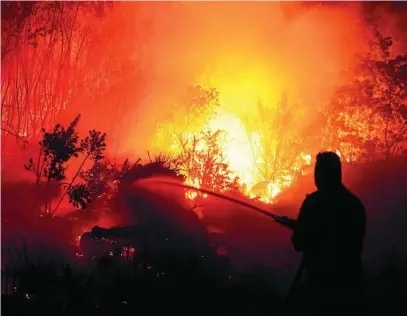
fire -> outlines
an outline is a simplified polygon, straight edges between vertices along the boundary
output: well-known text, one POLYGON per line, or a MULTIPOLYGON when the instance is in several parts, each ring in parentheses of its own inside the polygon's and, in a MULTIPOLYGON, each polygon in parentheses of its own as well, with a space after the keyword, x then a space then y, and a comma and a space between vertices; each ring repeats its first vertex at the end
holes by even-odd
MULTIPOLYGON (((258 166, 258 164, 262 164, 263 160, 260 153, 264 151, 261 142, 261 136, 259 132, 249 132, 240 118, 236 115, 224 110, 220 110, 203 125, 202 130, 211 132, 222 131, 222 136, 217 139, 218 144, 220 147, 224 158, 223 162, 227 164, 231 172, 230 178, 237 178, 241 192, 251 198, 256 198, 266 203, 272 203, 278 195, 285 189, 291 186, 295 179, 295 173, 301 172, 303 167, 311 164, 311 155, 303 152, 300 153, 296 163, 292 165, 292 170, 283 170, 282 174, 278 176, 272 181, 267 181, 258 166), (267 182, 262 193, 256 192, 256 188, 260 182, 267 182)), ((199 188, 201 187, 199 179, 185 173, 186 179, 185 184, 199 188)), ((198 193, 189 191, 185 194, 187 198, 193 200, 198 196, 198 193)), ((197 147, 198 150, 205 150, 207 147, 205 143, 200 143, 197 147)), ((180 147, 173 143, 171 147, 173 151, 180 147)), ((191 133, 186 135, 187 139, 191 139, 195 135, 191 133)), ((206 198, 206 193, 202 197, 206 198)))
POLYGON ((225 137, 219 141, 225 155, 226 161, 233 172, 235 176, 239 177, 241 184, 252 185, 254 184, 255 179, 252 160, 253 160, 247 131, 241 121, 236 117, 227 113, 220 113, 213 119, 209 121, 205 128, 212 130, 223 130, 225 133, 225 137))
MULTIPOLYGON (((187 176, 185 183, 187 185, 192 186, 198 189, 200 188, 200 185, 196 178, 188 177, 187 176)), ((193 200, 198 196, 198 193, 194 191, 187 191, 186 194, 186 198, 193 200)), ((204 198, 208 197, 207 196, 207 194, 202 194, 201 196, 204 198)))
MULTIPOLYGON (((198 75, 195 80, 206 87, 215 88, 219 94, 215 100, 201 101, 208 96, 204 94, 189 104, 186 111, 183 106, 175 107, 172 119, 168 118, 161 124, 154 140, 160 151, 164 150, 177 154, 182 150, 179 135, 190 141, 202 131, 208 131, 213 134, 221 129, 222 133, 218 138, 217 142, 223 154, 222 161, 228 165, 231 180, 237 177, 240 191, 249 197, 257 198, 266 203, 273 203, 280 193, 290 186, 305 167, 311 164, 311 157, 306 146, 301 143, 304 124, 309 123, 307 116, 307 108, 301 101, 295 88, 290 89, 290 97, 288 101, 284 90, 293 84, 291 79, 286 76, 279 63, 263 56, 257 56, 255 51, 242 49, 235 53, 219 51, 211 58, 206 70, 202 75, 198 75), (205 102, 209 109, 215 103, 216 110, 203 113, 200 108, 205 102), (168 139, 166 135, 176 135, 172 140, 168 139), (189 109, 197 104, 194 110, 189 109)), ((184 170, 187 185, 199 188, 203 186, 201 179, 191 172, 184 170)), ((206 151, 205 142, 197 143, 196 150, 206 151)), ((195 192, 187 192, 187 198, 194 199, 199 195, 195 192)), ((213 189, 206 185, 205 189, 213 189)))
MULTIPOLYGON (((156 133, 155 144, 162 150, 170 151, 176 155, 183 151, 189 166, 183 170, 187 185, 222 191, 223 188, 214 188, 199 177, 203 173, 208 174, 206 163, 198 160, 203 159, 211 160, 211 157, 204 158, 206 150, 209 156, 216 152, 203 141, 197 141, 201 132, 217 135, 217 147, 222 153, 215 158, 228 165, 228 177, 232 183, 236 178, 240 191, 249 197, 257 198, 266 203, 272 203, 282 191, 291 186, 297 177, 305 167, 311 164, 311 157, 302 141, 303 128, 307 121, 305 105, 297 102, 296 94, 290 94, 290 101, 284 91, 278 67, 273 70, 245 54, 223 56, 220 54, 212 66, 214 70, 201 76, 198 80, 206 84, 206 87, 215 87, 218 94, 208 96, 208 90, 199 85, 198 94, 186 108, 174 107, 175 116, 162 123, 156 133), (190 165, 198 163, 201 170, 192 172, 190 165), (191 144, 186 154, 186 143, 191 144), (193 150, 198 151, 199 155, 195 156, 193 150), (164 138, 173 135, 172 139, 164 138), (207 111, 201 109, 207 106, 207 111), (217 131, 222 131, 218 136, 217 131)), ((198 192, 187 192, 187 198, 194 199, 198 196, 198 192)), ((216 177, 221 173, 218 169, 211 177, 216 177)))

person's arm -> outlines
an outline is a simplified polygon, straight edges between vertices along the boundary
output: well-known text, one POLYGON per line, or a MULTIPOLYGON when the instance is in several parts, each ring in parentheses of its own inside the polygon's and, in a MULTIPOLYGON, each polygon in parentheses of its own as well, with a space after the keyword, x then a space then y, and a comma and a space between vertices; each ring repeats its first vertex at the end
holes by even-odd
POLYGON ((360 201, 356 212, 355 225, 355 232, 357 237, 360 241, 362 248, 363 246, 363 241, 365 237, 366 229, 366 217, 364 205, 363 205, 360 201))
POLYGON ((295 225, 294 232, 291 238, 291 241, 295 250, 301 252, 305 250, 307 243, 308 235, 307 231, 309 226, 307 222, 308 222, 309 212, 307 204, 308 204, 307 200, 306 198, 300 209, 299 215, 295 225))
POLYGON ((361 202, 360 205, 360 222, 361 232, 362 240, 365 236, 366 232, 366 213, 364 205, 361 202))

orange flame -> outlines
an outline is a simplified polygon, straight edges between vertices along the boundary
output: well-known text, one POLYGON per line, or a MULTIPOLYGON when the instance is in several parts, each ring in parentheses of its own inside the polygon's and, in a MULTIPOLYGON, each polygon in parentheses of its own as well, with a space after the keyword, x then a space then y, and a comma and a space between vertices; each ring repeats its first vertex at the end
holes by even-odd
MULTIPOLYGON (((262 193, 256 194, 253 190, 256 184, 265 180, 256 164, 261 164, 263 161, 260 152, 264 151, 260 142, 261 136, 259 132, 249 132, 239 117, 229 112, 219 110, 215 117, 208 119, 207 123, 201 129, 214 132, 218 130, 222 130, 225 137, 219 139, 218 142, 223 152, 224 158, 224 163, 228 164, 231 174, 231 178, 238 177, 240 185, 244 194, 251 198, 256 198, 266 203, 272 203, 278 195, 285 189, 291 186, 295 178, 295 173, 302 171, 303 167, 311 164, 311 155, 306 153, 301 152, 297 160, 298 162, 293 165, 292 170, 284 170, 283 174, 268 182, 262 193)), ((186 178, 185 184, 200 188, 199 179, 191 177, 189 174, 185 174, 186 178)), ((187 191, 186 197, 192 200, 199 196, 197 192, 187 191)), ((170 148, 175 151, 180 148, 174 142, 170 148)), ((197 149, 201 150, 205 149, 205 144, 201 143, 197 149)), ((192 138, 193 134, 188 133, 187 138, 192 138)))

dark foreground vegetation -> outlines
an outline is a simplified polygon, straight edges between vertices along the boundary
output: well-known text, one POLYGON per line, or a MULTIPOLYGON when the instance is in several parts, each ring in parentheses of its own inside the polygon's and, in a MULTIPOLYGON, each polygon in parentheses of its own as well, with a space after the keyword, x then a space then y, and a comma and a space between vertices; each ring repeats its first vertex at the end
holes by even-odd
POLYGON ((27 266, 19 271, 13 271, 17 276, 15 287, 10 290, 9 296, 3 296, 2 311, 10 315, 50 312, 102 313, 107 312, 154 314, 162 313, 193 314, 203 315, 208 313, 247 314, 272 307, 274 311, 278 309, 281 302, 275 295, 272 290, 271 284, 267 284, 261 272, 236 275, 214 271, 209 274, 201 268, 187 270, 177 275, 139 266, 113 257, 107 257, 91 263, 96 266, 90 271, 74 273, 69 266, 27 266), (210 277, 215 272, 217 278, 210 277))
MULTIPOLYGON (((63 265, 40 263, 25 265, 19 269, 5 270, 2 274, 3 291, 2 298, 2 312, 6 315, 32 315, 40 313, 86 313, 109 314, 117 312, 123 315, 136 313, 153 315, 167 313, 205 315, 209 313, 217 315, 269 315, 294 314, 305 308, 304 297, 304 289, 299 285, 289 298, 281 297, 274 292, 271 272, 266 269, 254 269, 246 272, 220 271, 212 270, 208 272, 202 266, 176 274, 170 271, 166 273, 138 265, 131 260, 111 256, 89 261, 83 260, 82 264, 89 265, 86 269, 72 269, 70 265, 63 265)), ((405 311, 403 304, 406 294, 405 285, 407 281, 406 264, 402 265, 398 258, 389 257, 387 265, 383 265, 381 276, 367 284, 366 311, 373 315, 385 312, 391 315, 403 315, 405 311)))

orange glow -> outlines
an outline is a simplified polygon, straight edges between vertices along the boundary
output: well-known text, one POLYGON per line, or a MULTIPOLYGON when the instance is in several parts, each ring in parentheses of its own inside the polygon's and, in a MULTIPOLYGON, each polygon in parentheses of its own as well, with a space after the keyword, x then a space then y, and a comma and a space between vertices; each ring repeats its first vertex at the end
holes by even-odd
MULTIPOLYGON (((311 155, 306 153, 300 152, 295 163, 291 165, 291 169, 285 170, 275 170, 282 171, 280 175, 275 177, 273 181, 267 181, 256 164, 262 164, 262 153, 264 150, 260 141, 261 137, 260 132, 248 132, 245 126, 236 114, 220 110, 213 118, 208 118, 202 129, 214 132, 217 130, 223 130, 223 137, 218 138, 218 142, 224 155, 224 162, 227 163, 231 172, 231 178, 238 177, 240 186, 244 187, 243 193, 252 198, 258 197, 262 201, 266 203, 271 203, 283 189, 287 188, 292 184, 295 179, 294 172, 301 172, 304 167, 311 164, 311 155), (251 191, 255 185, 263 180, 268 182, 264 192, 255 194, 251 191)), ((186 172, 186 184, 200 188, 199 179, 192 177, 186 172)), ((188 191, 185 196, 190 199, 194 199, 199 195, 195 192, 188 191)), ((176 153, 179 148, 176 143, 172 143, 171 150, 176 153)), ((205 150, 205 144, 201 143, 198 147, 199 150, 205 150)), ((193 136, 190 132, 187 136, 190 138, 193 136)), ((268 132, 273 134, 273 131, 268 132)))
MULTIPOLYGON (((55 224, 50 232, 78 251, 77 257, 118 250, 114 241, 104 239, 98 244, 82 236, 96 226, 105 228, 150 223, 149 217, 136 216, 143 213, 126 204, 121 190, 109 190, 134 163, 147 164, 152 156, 172 157, 171 167, 181 160, 180 169, 187 185, 239 198, 246 197, 254 204, 292 205, 294 209, 280 214, 295 218, 301 198, 314 189, 311 175, 315 154, 322 149, 337 152, 344 165, 365 160, 373 162, 386 147, 387 138, 397 139, 407 127, 404 110, 390 121, 384 110, 396 100, 382 82, 373 89, 361 82, 353 83, 356 78, 369 79, 364 70, 367 57, 372 51, 372 23, 386 36, 393 37, 392 55, 405 54, 407 41, 402 24, 407 19, 375 4, 374 10, 367 9, 368 2, 318 2, 160 1, 3 1, 2 12, 1 113, 1 171, 2 183, 10 182, 12 194, 3 194, 2 213, 5 230, 11 235, 33 223, 33 232, 48 230, 37 225, 37 216, 42 213, 49 200, 54 208, 71 181, 76 178, 74 185, 87 182, 79 176, 92 165, 89 158, 82 167, 82 156, 66 162, 66 179, 55 181, 58 191, 50 187, 55 184, 45 179, 39 188, 13 189, 17 185, 35 181, 35 176, 24 168, 31 158, 39 157, 39 142, 43 136, 42 128, 50 132, 58 122, 65 127, 80 113, 81 120, 76 131, 82 139, 93 129, 107 134, 104 161, 115 164, 114 180, 103 174, 94 184, 104 196, 85 210, 77 210, 85 215, 67 221, 66 230, 55 224), (373 22, 368 13, 377 16, 373 22)), ((207 226, 209 232, 231 236, 245 248, 238 238, 246 217, 234 207, 195 190, 179 190, 181 202, 207 226), (220 226, 224 231, 209 228, 211 224, 220 226)), ((190 225, 188 215, 184 221, 166 205, 152 204, 151 209, 158 212, 152 218, 165 215, 165 224, 171 225, 170 216, 174 216, 175 229, 190 225)), ((66 194, 55 215, 62 216, 75 210, 66 194)), ((154 188, 154 194, 146 194, 145 204, 159 200, 165 191, 154 188)), ((234 246, 217 248, 217 254, 234 256, 234 246)), ((139 249, 121 248, 117 255, 132 257, 139 249)), ((277 227, 268 240, 281 241, 277 227)), ((168 189, 171 198, 178 199, 175 192, 168 189)), ((351 181, 360 184, 356 172, 351 181)), ((274 209, 273 205, 262 205, 264 209, 274 209)))
MULTIPOLYGON (((7 129, 36 143, 42 127, 49 128, 58 122, 66 124, 78 113, 83 114, 79 132, 86 132, 93 127, 108 134, 107 157, 136 160, 140 157, 147 158, 147 153, 180 153, 179 145, 174 139, 179 134, 190 139, 203 131, 224 130, 218 141, 231 178, 238 177, 241 191, 248 196, 270 203, 296 180, 312 162, 311 155, 321 147, 321 129, 318 125, 319 116, 336 88, 347 81, 352 74, 343 75, 343 71, 353 67, 356 54, 366 54, 368 47, 369 28, 365 23, 363 3, 347 3, 342 5, 266 2, 115 2, 97 15, 89 3, 82 7, 72 1, 72 7, 64 6, 64 24, 70 25, 72 29, 49 30, 55 33, 38 37, 34 43, 22 38, 18 48, 10 46, 2 62, 2 121, 7 122, 7 129), (198 85, 219 91, 219 106, 213 114, 198 118, 192 116, 192 123, 187 120, 189 108, 184 104, 186 87, 198 85), (282 97, 286 93, 290 107, 288 111, 292 117, 288 124, 282 114, 282 97), (303 140, 309 132, 320 137, 310 142, 303 140), (76 7, 79 11, 77 19, 74 14, 76 7)), ((27 32, 36 23, 52 26, 50 21, 56 21, 59 11, 51 10, 48 16, 31 17, 25 26, 27 32)), ((358 154, 350 154, 339 144, 333 143, 331 147, 338 150, 345 161, 355 161, 358 154)), ((201 182, 195 177, 187 174, 187 184, 199 187, 201 182)), ((386 33, 397 36, 385 20, 377 24, 387 25, 386 33)), ((196 198, 196 193, 188 192, 188 198, 196 198)), ((205 143, 200 143, 198 149, 205 150, 205 143)), ((40 2, 39 8, 46 6, 46 2, 40 2)), ((395 41, 399 48, 402 41, 395 41)), ((367 120, 362 114, 359 120, 367 120)))
MULTIPOLYGON (((341 25, 359 14, 357 4, 346 9, 317 6, 312 10, 303 10, 300 4, 294 5, 290 10, 298 11, 297 18, 288 20, 283 7, 276 3, 236 4, 185 3, 176 8, 158 22, 154 46, 158 52, 161 44, 167 48, 164 59, 157 60, 155 67, 160 74, 156 83, 157 93, 144 100, 148 107, 147 112, 160 122, 160 128, 152 131, 152 141, 155 151, 177 154, 182 150, 177 138, 180 134, 190 140, 201 132, 223 130, 218 142, 230 171, 230 178, 239 177, 240 190, 247 196, 269 203, 273 202, 283 190, 289 187, 311 162, 311 154, 315 149, 304 144, 305 129, 313 123, 318 112, 316 103, 328 98, 336 85, 342 81, 340 70, 348 66, 354 53, 364 50, 361 30, 356 27, 352 31, 343 29, 341 25), (219 105, 214 114, 201 118, 191 116, 179 100, 186 82, 190 85, 196 84, 206 88, 215 88, 219 93, 219 105), (289 111, 293 117, 282 133, 280 124, 285 120, 279 112, 283 107, 280 103, 285 92, 292 107, 289 111), (211 22, 204 18, 201 12, 211 12, 211 22), (173 33, 171 40, 165 35, 169 27, 173 33), (265 109, 258 107, 259 101, 265 109), (169 105, 166 111, 163 105, 169 105)), ((200 179, 183 172, 187 177, 186 184, 201 187, 200 179)), ((194 200, 197 196, 197 192, 188 192, 187 197, 194 200)), ((205 151, 205 143, 200 143, 197 149, 205 151)), ((136 141, 130 141, 127 146, 135 146, 136 141)))

